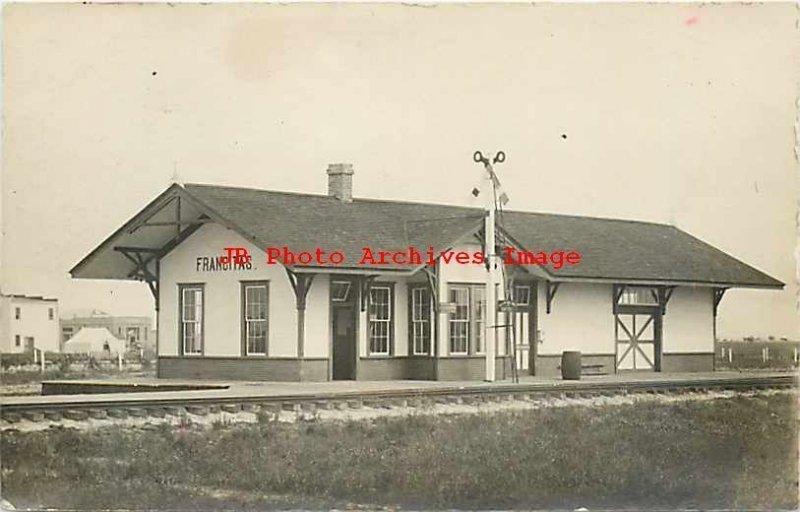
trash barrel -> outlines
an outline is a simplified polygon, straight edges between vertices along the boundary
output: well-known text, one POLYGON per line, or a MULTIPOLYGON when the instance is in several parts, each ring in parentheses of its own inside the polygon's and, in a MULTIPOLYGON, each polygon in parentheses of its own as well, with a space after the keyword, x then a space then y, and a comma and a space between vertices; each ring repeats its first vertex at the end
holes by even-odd
POLYGON ((580 380, 582 364, 581 361, 581 351, 565 351, 562 353, 561 368, 562 378, 565 380, 580 380))

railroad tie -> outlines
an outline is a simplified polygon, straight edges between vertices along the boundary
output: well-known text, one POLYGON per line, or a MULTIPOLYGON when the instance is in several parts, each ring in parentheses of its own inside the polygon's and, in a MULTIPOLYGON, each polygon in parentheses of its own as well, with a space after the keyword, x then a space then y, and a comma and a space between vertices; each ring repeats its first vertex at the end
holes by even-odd
POLYGON ((409 400, 405 398, 394 398, 390 400, 390 405, 393 407, 401 408, 408 407, 409 403, 409 400))
POLYGON ((323 400, 319 401, 314 402, 314 406, 315 406, 317 410, 331 410, 333 407, 333 403, 329 401, 323 400))
POLYGON ((462 399, 463 403, 467 405, 471 405, 474 406, 479 404, 482 400, 477 396, 473 395, 463 396, 462 399))
POLYGON ((9 423, 18 423, 22 418, 19 414, 11 412, 4 412, 2 415, 3 420, 4 420, 9 423))
POLYGON ((86 412, 91 418, 96 419, 103 419, 107 418, 107 411, 103 409, 90 409, 86 412))
POLYGON ((89 416, 86 410, 76 410, 65 410, 63 413, 64 418, 71 420, 78 421, 82 421, 86 420, 89 416))
POLYGON ((331 402, 335 410, 345 410, 349 408, 349 405, 347 401, 339 400, 331 402))
POLYGON ((166 415, 166 411, 161 407, 151 407, 146 409, 146 411, 150 416, 158 418, 164 418, 166 415))
POLYGON ((422 407, 423 403, 422 399, 417 397, 413 397, 406 400, 407 407, 414 408, 418 408, 422 407))
POLYGON ((44 415, 47 420, 54 421, 59 421, 63 419, 63 413, 57 410, 46 410, 45 412, 44 410, 44 415))
POLYGON ((275 414, 280 413, 282 408, 280 403, 262 403, 259 408, 262 413, 275 414))
POLYGON ((197 405, 190 405, 185 408, 189 414, 197 416, 205 416, 209 414, 209 408, 205 406, 197 405))
POLYGON ((107 410, 107 413, 109 417, 117 419, 124 419, 128 417, 128 411, 124 409, 120 408, 112 408, 107 410))
POLYGON ((135 418, 143 418, 147 416, 147 412, 144 409, 140 408, 128 408, 127 411, 128 415, 135 418))
POLYGON ((377 409, 382 407, 382 404, 380 400, 376 399, 367 399, 362 402, 365 407, 377 409))
POLYGON ((44 420, 44 413, 40 411, 24 411, 22 414, 25 419, 29 421, 38 422, 44 420))
POLYGON ((280 405, 283 411, 295 412, 299 412, 301 409, 300 404, 292 402, 284 402, 280 405))

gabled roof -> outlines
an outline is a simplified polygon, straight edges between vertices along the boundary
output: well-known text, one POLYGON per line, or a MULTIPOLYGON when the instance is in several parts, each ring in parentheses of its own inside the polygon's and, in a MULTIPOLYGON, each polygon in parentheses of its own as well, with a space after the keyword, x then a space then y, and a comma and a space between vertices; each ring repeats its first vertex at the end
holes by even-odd
POLYGON ((530 250, 546 250, 553 248, 578 251, 581 255, 581 264, 576 266, 566 265, 557 271, 551 271, 559 281, 567 279, 686 283, 725 286, 782 287, 783 283, 673 226, 646 222, 512 211, 504 213, 502 221, 506 230, 518 244, 530 250))
MULTIPOLYGON (((346 203, 326 195, 302 194, 208 185, 186 184, 185 189, 189 194, 212 209, 221 217, 246 231, 260 247, 287 247, 294 252, 322 250, 344 252, 346 263, 335 267, 365 268, 356 264, 362 259, 362 249, 367 246, 374 251, 398 251, 413 246, 424 252, 431 246, 437 251, 449 248, 457 240, 480 228, 486 215, 479 209, 434 204, 358 199, 346 203)), ((410 270, 393 264, 371 266, 383 270, 410 270)))
MULTIPOLYGON (((343 251, 347 263, 356 263, 361 259, 363 246, 375 250, 400 251, 412 246, 423 252, 432 246, 435 251, 444 250, 482 228, 485 216, 482 209, 415 202, 356 199, 349 203, 324 195, 302 194, 223 186, 188 184, 171 186, 70 271, 73 277, 131 279, 136 266, 113 247, 145 245, 152 248, 154 255, 164 254, 205 222, 214 221, 232 229, 259 247, 287 247, 295 252, 316 250, 343 251), (180 220, 169 225, 168 219, 180 220)), ((643 222, 512 211, 500 215, 501 231, 523 250, 534 251, 577 250, 582 256, 580 265, 560 268, 540 267, 538 273, 556 281, 565 280, 690 284, 716 286, 783 287, 781 282, 672 226, 643 222)), ((413 271, 417 268, 392 265, 352 266, 363 271, 413 271)))

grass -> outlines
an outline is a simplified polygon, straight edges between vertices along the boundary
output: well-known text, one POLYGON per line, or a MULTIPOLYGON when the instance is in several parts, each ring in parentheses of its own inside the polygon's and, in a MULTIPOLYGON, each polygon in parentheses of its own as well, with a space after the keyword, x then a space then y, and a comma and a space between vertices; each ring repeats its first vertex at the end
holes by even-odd
POLYGON ((192 429, 190 425, 139 430, 110 429, 86 432, 64 430, 35 433, 5 433, 2 438, 2 484, 4 497, 16 506, 88 509, 113 508, 331 508, 355 503, 412 508, 668 508, 796 509, 797 505, 797 414, 794 394, 782 394, 704 401, 607 406, 602 408, 573 407, 464 416, 417 416, 360 422, 283 424, 267 421, 241 426, 216 425, 214 429, 192 429))
POLYGON ((4 371, 0 370, 0 385, 4 386, 41 383, 43 380, 66 379, 64 380, 77 379, 84 379, 114 377, 128 377, 132 375, 141 376, 155 376, 155 370, 144 370, 125 368, 121 372, 115 367, 107 366, 109 367, 94 370, 90 369, 70 369, 66 371, 57 366, 48 366, 43 374, 37 369, 25 370, 13 372, 4 371))

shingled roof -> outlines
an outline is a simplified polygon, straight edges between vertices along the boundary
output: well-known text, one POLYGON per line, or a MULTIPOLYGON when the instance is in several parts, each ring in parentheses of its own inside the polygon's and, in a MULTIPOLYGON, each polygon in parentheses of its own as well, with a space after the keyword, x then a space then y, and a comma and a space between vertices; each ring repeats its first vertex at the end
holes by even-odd
MULTIPOLYGON (((347 263, 335 267, 356 266, 362 256, 362 248, 367 247, 375 251, 400 251, 412 246, 424 251, 433 246, 436 251, 450 248, 454 242, 481 227, 485 214, 479 209, 421 203, 357 199, 347 203, 331 196, 279 192, 251 189, 191 184, 186 184, 185 189, 189 194, 210 207, 222 217, 250 234, 260 247, 279 247, 286 246, 294 252, 306 251, 313 252, 318 247, 327 251, 342 251, 347 263)), ((391 264, 371 266, 385 270, 410 270, 391 264)))
POLYGON ((559 279, 598 279, 620 281, 659 281, 726 286, 782 287, 783 283, 677 228, 669 225, 636 221, 536 213, 514 211, 504 213, 502 221, 506 231, 517 243, 529 251, 556 248, 579 251, 581 255, 581 264, 576 266, 566 265, 559 270, 546 269, 559 279))
MULTIPOLYGON (((364 246, 375 250, 400 251, 412 246, 423 252, 431 246, 437 251, 447 249, 483 227, 485 215, 482 209, 426 203, 363 199, 344 202, 331 196, 281 192, 224 186, 187 184, 182 187, 173 186, 151 203, 71 270, 73 277, 94 278, 126 278, 112 269, 125 259, 113 253, 113 246, 124 242, 126 234, 135 232, 138 216, 152 216, 157 201, 163 204, 167 193, 185 194, 195 212, 202 212, 232 228, 261 248, 288 246, 292 251, 336 250, 344 252, 347 262, 359 262, 364 246), (98 260, 93 269, 92 259, 98 260)), ((581 253, 581 265, 562 267, 559 271, 543 266, 544 275, 554 280, 594 280, 630 283, 663 283, 778 288, 784 286, 781 282, 692 236, 672 226, 645 222, 513 211, 507 211, 499 218, 502 231, 522 250, 534 251, 575 250, 581 253)), ((393 265, 376 265, 371 267, 359 266, 362 270, 413 270, 393 265)))

